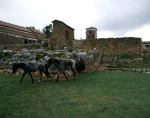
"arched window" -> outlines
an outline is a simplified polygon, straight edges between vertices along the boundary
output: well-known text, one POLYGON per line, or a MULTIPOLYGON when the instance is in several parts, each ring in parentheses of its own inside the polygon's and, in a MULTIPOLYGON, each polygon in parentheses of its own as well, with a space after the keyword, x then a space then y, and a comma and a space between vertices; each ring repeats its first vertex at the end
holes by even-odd
POLYGON ((65 36, 68 41, 69 39, 69 33, 67 29, 65 32, 65 36))
POLYGON ((29 39, 29 43, 32 43, 31 39, 30 41, 29 39))

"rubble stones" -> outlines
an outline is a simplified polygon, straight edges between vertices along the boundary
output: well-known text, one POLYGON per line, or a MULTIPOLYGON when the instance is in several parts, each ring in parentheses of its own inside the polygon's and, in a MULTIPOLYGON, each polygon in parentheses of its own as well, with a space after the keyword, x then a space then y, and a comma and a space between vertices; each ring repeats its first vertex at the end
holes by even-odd
MULTIPOLYGON (((9 50, 3 52, 10 52, 6 54, 13 54, 11 58, 4 61, 5 60, 0 60, 0 73, 9 74, 11 74, 11 70, 13 62, 14 63, 20 63, 24 62, 39 63, 45 64, 47 59, 48 58, 55 57, 61 57, 63 54, 63 58, 66 59, 73 59, 77 61, 78 61, 82 58, 85 61, 86 69, 85 71, 94 70, 98 68, 100 60, 103 53, 96 48, 90 50, 84 51, 86 50, 75 50, 71 52, 68 51, 66 46, 63 50, 53 50, 35 49, 30 50, 25 48, 18 51, 12 51, 12 52, 9 50), (37 57, 38 55, 42 57, 37 60, 37 57)), ((115 61, 121 63, 134 64, 132 63, 136 64, 143 63, 143 59, 142 58, 138 58, 133 60, 112 60, 115 61)), ((23 72, 24 71, 19 69, 15 75, 22 75, 23 72)), ((33 76, 38 77, 39 75, 38 71, 31 74, 33 74, 33 76)), ((106 59, 104 58, 103 62, 108 62, 113 61, 111 60, 113 59, 106 59)), ((132 71, 136 71, 140 72, 142 71, 139 69, 133 69, 132 71)), ((72 73, 71 71, 67 71, 67 75, 72 75, 72 73)), ((100 67, 104 69, 100 69, 99 67, 99 70, 105 70, 108 68, 106 67, 100 67)), ((141 70, 143 71, 150 71, 150 70, 144 69, 141 70)), ((126 71, 129 69, 125 69, 126 71)), ((131 71, 131 69, 129 70, 131 71)), ((45 78, 45 75, 44 76, 45 78)))

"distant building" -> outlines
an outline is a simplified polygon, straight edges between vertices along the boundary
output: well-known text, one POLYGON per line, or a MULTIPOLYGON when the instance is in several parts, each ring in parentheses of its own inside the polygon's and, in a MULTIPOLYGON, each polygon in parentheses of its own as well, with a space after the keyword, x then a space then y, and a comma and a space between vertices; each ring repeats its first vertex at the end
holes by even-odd
POLYGON ((150 49, 150 41, 143 41, 142 44, 143 48, 146 49, 150 49))
POLYGON ((53 29, 52 34, 49 40, 48 45, 51 49, 59 49, 57 48, 61 49, 63 48, 69 43, 70 46, 72 46, 72 42, 74 39, 74 29, 63 22, 58 20, 54 20, 53 22, 52 20, 53 25, 53 29))
POLYGON ((0 44, 25 44, 39 42, 43 41, 45 39, 45 35, 39 31, 31 27, 25 27, 12 24, 1 21, 0 22, 0 44))
POLYGON ((63 22, 58 20, 51 21, 53 22, 53 28, 52 35, 58 35, 62 37, 65 37, 66 40, 74 40, 74 29, 63 22))
POLYGON ((98 39, 97 38, 97 28, 93 27, 88 27, 90 28, 86 28, 86 40, 98 39))

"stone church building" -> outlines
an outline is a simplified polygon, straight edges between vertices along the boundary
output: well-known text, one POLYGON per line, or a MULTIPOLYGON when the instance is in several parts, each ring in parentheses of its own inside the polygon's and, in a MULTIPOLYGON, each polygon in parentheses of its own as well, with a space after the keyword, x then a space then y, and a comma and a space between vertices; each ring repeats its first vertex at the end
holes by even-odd
POLYGON ((74 39, 74 29, 63 22, 58 20, 54 20, 53 22, 52 20, 53 25, 53 29, 52 34, 49 40, 48 46, 52 49, 63 49, 63 47, 64 47, 68 44, 65 44, 70 42, 70 46, 72 46, 72 42, 74 39))
POLYGON ((57 20, 53 20, 55 21, 52 21, 53 25, 53 29, 52 34, 53 35, 57 34, 63 37, 65 37, 66 40, 74 40, 74 29, 61 21, 57 20))

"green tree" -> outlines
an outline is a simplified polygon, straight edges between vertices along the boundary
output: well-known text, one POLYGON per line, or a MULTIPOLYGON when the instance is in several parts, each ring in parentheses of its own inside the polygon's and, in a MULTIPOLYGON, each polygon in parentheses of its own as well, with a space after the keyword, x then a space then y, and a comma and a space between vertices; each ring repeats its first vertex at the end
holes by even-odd
POLYGON ((48 25, 43 28, 43 32, 46 36, 46 38, 50 38, 51 37, 52 29, 52 24, 48 25))

